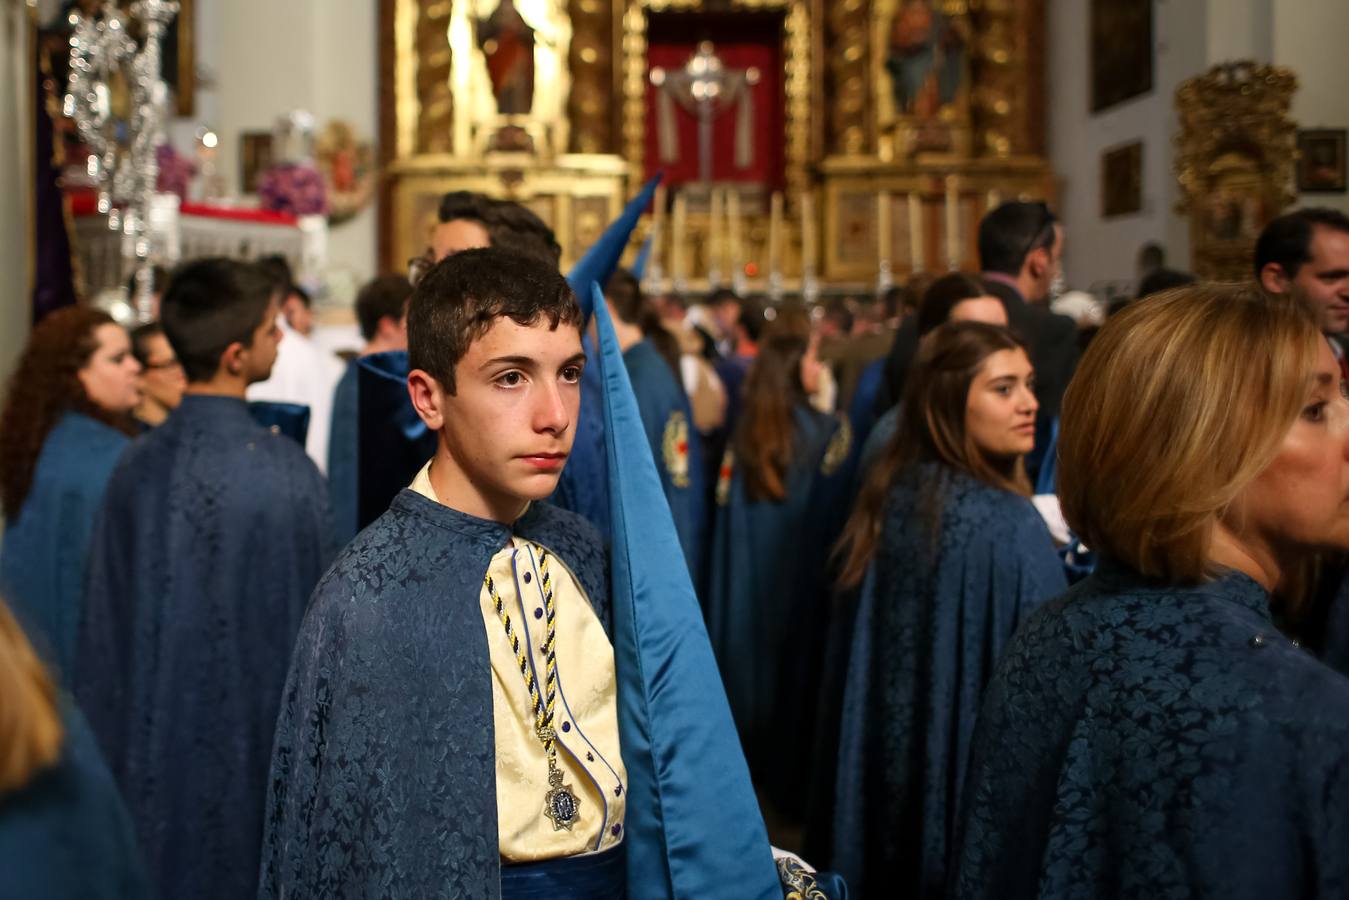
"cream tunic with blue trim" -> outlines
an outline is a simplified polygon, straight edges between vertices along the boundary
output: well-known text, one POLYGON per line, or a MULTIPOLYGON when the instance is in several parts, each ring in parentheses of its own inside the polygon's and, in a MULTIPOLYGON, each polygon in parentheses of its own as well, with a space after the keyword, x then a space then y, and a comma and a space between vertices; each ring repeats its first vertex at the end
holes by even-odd
MULTIPOLYGON (((480 591, 480 605, 490 653, 495 734, 499 853, 506 862, 527 862, 605 850, 621 842, 626 801, 626 775, 620 755, 613 649, 581 586, 562 560, 549 552, 557 619, 557 661, 558 683, 555 713, 559 769, 580 800, 578 822, 571 830, 556 830, 544 813, 544 795, 549 791, 547 757, 535 732, 532 701, 494 603, 485 587, 480 591)), ((545 633, 542 586, 538 567, 539 545, 520 540, 494 554, 488 572, 505 603, 541 683, 546 664, 541 649, 545 633)), ((409 488, 432 501, 440 502, 430 482, 428 461, 409 488)))

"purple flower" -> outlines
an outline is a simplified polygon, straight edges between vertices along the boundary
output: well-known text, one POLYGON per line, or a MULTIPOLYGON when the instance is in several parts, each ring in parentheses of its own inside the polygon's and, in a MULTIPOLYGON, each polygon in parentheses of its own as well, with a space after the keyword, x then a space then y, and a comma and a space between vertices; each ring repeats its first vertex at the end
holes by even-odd
POLYGON ((161 144, 156 149, 156 156, 158 167, 156 190, 160 192, 177 194, 181 199, 185 199, 192 179, 196 176, 198 167, 192 159, 180 153, 170 144, 161 144))
POLYGON ((295 163, 282 163, 267 170, 259 179, 258 192, 262 209, 296 215, 326 214, 328 206, 325 181, 320 173, 312 166, 295 163))

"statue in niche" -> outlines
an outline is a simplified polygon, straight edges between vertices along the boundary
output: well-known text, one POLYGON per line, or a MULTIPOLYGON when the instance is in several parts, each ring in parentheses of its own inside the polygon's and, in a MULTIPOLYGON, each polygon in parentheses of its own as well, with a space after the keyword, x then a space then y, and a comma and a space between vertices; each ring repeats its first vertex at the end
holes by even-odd
POLYGON ((895 108, 899 115, 927 119, 933 118, 942 109, 955 103, 966 80, 968 46, 970 37, 968 24, 962 16, 950 15, 937 8, 931 0, 903 0, 891 24, 885 67, 890 74, 895 108))
POLYGON ((512 0, 502 0, 489 16, 476 20, 477 42, 485 57, 487 69, 499 113, 506 115, 528 115, 532 109, 535 80, 534 58, 535 30, 525 21, 512 0))

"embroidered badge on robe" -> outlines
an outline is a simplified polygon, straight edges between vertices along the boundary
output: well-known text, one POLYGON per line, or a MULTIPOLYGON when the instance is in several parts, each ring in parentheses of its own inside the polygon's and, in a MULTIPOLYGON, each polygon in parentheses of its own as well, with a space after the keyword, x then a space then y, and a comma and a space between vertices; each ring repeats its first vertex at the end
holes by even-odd
POLYGON ((670 414, 663 433, 662 446, 664 464, 671 477, 672 484, 678 488, 686 488, 690 486, 689 465, 689 427, 687 419, 682 411, 676 410, 670 414))
POLYGON ((821 474, 827 477, 834 475, 848 458, 852 445, 852 428, 847 418, 839 417, 840 426, 831 439, 826 449, 820 468, 821 474))
POLYGON ((734 462, 734 452, 728 449, 725 453, 719 469, 715 492, 715 498, 718 505, 725 506, 729 501, 734 462))

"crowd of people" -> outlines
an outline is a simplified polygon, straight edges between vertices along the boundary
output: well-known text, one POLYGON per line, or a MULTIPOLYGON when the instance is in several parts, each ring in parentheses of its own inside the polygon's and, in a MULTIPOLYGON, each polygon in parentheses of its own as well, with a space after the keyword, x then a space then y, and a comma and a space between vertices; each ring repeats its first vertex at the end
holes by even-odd
MULTIPOLYGON (((610 579, 635 567, 630 521, 618 536, 612 453, 648 455, 666 503, 648 514, 672 527, 734 726, 788 895, 814 867, 809 897, 1349 897, 1349 218, 1326 209, 1300 209, 1270 221, 1257 243, 1247 284, 1202 284, 1145 250, 1136 298, 1109 306, 1061 304, 1065 229, 1045 203, 1005 202, 979 224, 980 272, 919 275, 875 301, 833 301, 815 309, 719 291, 704 299, 644 295, 638 273, 613 272, 598 311, 563 279, 553 233, 524 206, 460 191, 445 196, 426 256, 365 286, 355 303, 364 348, 345 365, 309 340, 311 304, 281 261, 192 260, 166 278, 154 322, 130 331, 86 305, 57 310, 35 325, 0 412, 0 897, 622 897, 638 863, 627 816, 650 788, 619 709, 631 703, 610 579), (647 445, 611 447, 613 373, 600 373, 610 328, 647 445), (299 404, 301 428, 282 427, 252 400, 299 404)), ((752 855, 754 822, 720 839, 752 855)), ((765 896, 747 883, 717 896, 765 896)))

